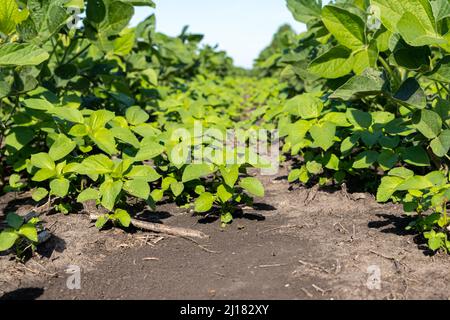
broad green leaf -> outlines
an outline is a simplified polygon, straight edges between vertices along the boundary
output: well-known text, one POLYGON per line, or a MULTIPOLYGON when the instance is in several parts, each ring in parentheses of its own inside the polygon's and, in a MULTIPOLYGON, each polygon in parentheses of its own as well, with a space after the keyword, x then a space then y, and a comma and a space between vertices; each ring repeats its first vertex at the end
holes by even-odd
POLYGON ((220 185, 217 189, 217 195, 221 201, 225 203, 226 202, 231 199, 233 195, 228 191, 226 186, 224 185, 220 185))
POLYGON ((23 225, 18 231, 19 234, 25 237, 29 240, 33 242, 38 242, 38 234, 35 225, 30 223, 27 223, 23 225))
POLYGON ((5 251, 11 248, 15 243, 19 236, 14 230, 10 229, 6 229, 1 232, 0 233, 0 252, 5 251))
MULTIPOLYGON (((84 123, 84 118, 82 114, 79 110, 73 108, 67 107, 58 107, 51 110, 52 114, 61 119, 69 121, 73 123, 77 123, 82 124, 84 123)), ((74 126, 74 128, 78 128, 85 127, 80 125, 81 126, 74 126)))
POLYGON ((396 191, 398 186, 403 183, 404 179, 399 177, 390 176, 386 176, 381 179, 381 183, 379 187, 378 186, 377 194, 376 198, 378 202, 387 202, 395 192, 396 191))
POLYGON ((447 155, 448 155, 450 148, 450 130, 448 129, 444 131, 430 143, 430 145, 435 155, 439 157, 443 157, 447 155))
POLYGON ((137 179, 129 180, 124 183, 123 188, 123 189, 131 195, 145 200, 149 197, 150 193, 150 187, 147 181, 143 179, 137 179))
POLYGON ((397 101, 405 105, 420 109, 425 108, 427 103, 426 96, 423 90, 418 82, 415 78, 409 78, 404 82, 395 94, 393 98, 397 101))
POLYGON ((359 51, 355 52, 354 57, 353 70, 357 76, 361 74, 367 69, 376 67, 379 52, 378 51, 377 45, 375 41, 372 42, 359 51))
POLYGON ((37 171, 32 178, 32 182, 33 181, 39 182, 47 180, 53 177, 57 174, 55 169, 42 168, 37 171))
POLYGON ((183 182, 181 182, 177 181, 170 184, 170 188, 174 196, 177 197, 182 194, 183 190, 184 190, 184 186, 183 182))
POLYGON ((332 5, 326 5, 322 11, 322 21, 333 36, 337 39, 339 43, 348 48, 354 50, 362 48, 366 44, 365 29, 365 23, 359 16, 343 8, 332 5))
POLYGON ((328 122, 323 122, 325 123, 315 125, 310 129, 310 133, 312 137, 314 142, 314 146, 319 147, 326 151, 333 146, 336 132, 336 127, 334 123, 328 122))
POLYGON ((146 112, 138 106, 133 106, 135 107, 131 107, 126 110, 126 118, 128 122, 132 125, 137 125, 143 123, 145 123, 149 118, 149 116, 147 112, 146 112))
POLYGON ((418 146, 414 147, 411 147, 406 149, 403 155, 403 159, 406 163, 417 166, 421 166, 425 167, 430 166, 430 161, 429 157, 427 153, 422 147, 418 146))
POLYGON ((386 81, 383 76, 382 72, 380 72, 374 69, 368 69, 361 74, 362 75, 357 75, 351 78, 343 85, 336 90, 329 98, 338 98, 343 100, 347 100, 363 98, 367 96, 377 95, 383 91, 386 81))
POLYGON ((320 98, 318 98, 315 94, 305 93, 293 98, 287 101, 284 107, 284 111, 289 112, 290 114, 299 116, 303 119, 307 120, 308 119, 313 119, 319 117, 323 108, 323 103, 320 98))
POLYGON ((41 201, 43 199, 48 195, 48 191, 44 188, 40 188, 42 187, 38 188, 37 188, 32 191, 32 199, 37 202, 41 201))
POLYGON ((54 160, 46 153, 39 153, 31 156, 31 164, 36 167, 38 168, 45 169, 54 170, 56 166, 54 160))
POLYGON ((442 130, 442 120, 438 113, 430 110, 423 109, 416 113, 413 119, 413 123, 415 128, 427 138, 429 139, 433 139, 438 137, 442 130))
POLYGON ((214 196, 210 193, 209 192, 205 192, 200 195, 195 201, 195 206, 194 210, 197 212, 202 213, 209 211, 212 208, 214 200, 214 196))
POLYGON ((115 220, 119 221, 120 225, 127 228, 128 227, 130 226, 131 222, 131 218, 128 212, 122 209, 116 209, 113 216, 115 220))
MULTIPOLYGON (((425 12, 405 12, 397 24, 397 28, 399 32, 407 43, 412 46, 421 46, 433 44, 445 44, 446 42, 442 37, 438 35, 435 29, 435 23, 434 18, 431 14, 431 19, 425 15, 420 16, 419 14, 423 14, 425 12)), ((420 1, 424 3, 428 1, 422 0, 420 1)))
POLYGON ((109 130, 105 128, 99 128, 90 135, 90 137, 93 141, 100 149, 109 154, 112 155, 117 153, 115 137, 112 131, 109 130))
POLYGON ((75 149, 76 145, 76 143, 63 134, 60 134, 53 144, 52 145, 49 150, 49 156, 55 161, 62 159, 75 149))
POLYGON ((251 177, 247 177, 241 179, 239 184, 244 190, 253 195, 259 197, 264 197, 264 188, 262 184, 257 178, 251 177))
POLYGON ((369 151, 364 151, 357 155, 352 165, 353 169, 361 169, 368 168, 374 164, 378 159, 379 155, 379 153, 375 151, 367 150, 369 151))
POLYGON ((109 210, 110 211, 112 211, 116 203, 118 197, 122 189, 123 183, 120 181, 118 181, 107 180, 101 184, 99 190, 101 194, 102 197, 101 202, 102 206, 109 210))
POLYGON ((220 172, 226 184, 227 185, 232 188, 235 184, 238 179, 239 175, 239 166, 237 165, 229 165, 231 166, 224 167, 220 167, 220 172))
POLYGON ((153 182, 161 178, 161 175, 157 173, 155 169, 152 167, 148 165, 136 165, 131 168, 131 170, 125 175, 127 178, 134 179, 140 179, 144 180, 148 182, 153 182))
POLYGON ((367 129, 370 128, 373 122, 373 119, 370 113, 366 112, 356 109, 349 108, 348 110, 347 108, 346 114, 348 121, 357 128, 363 128, 367 129))
POLYGON ((77 198, 77 202, 81 203, 85 202, 89 200, 97 200, 100 198, 100 194, 98 190, 92 188, 88 188, 80 192, 80 193, 77 198))
POLYGON ((165 147, 160 144, 156 142, 155 142, 154 138, 150 137, 145 137, 141 142, 139 150, 135 156, 134 159, 136 161, 143 161, 150 160, 158 156, 165 151, 165 147))
POLYGON ((100 230, 101 229, 103 228, 105 224, 110 220, 109 215, 103 215, 101 216, 97 219, 97 220, 95 224, 96 228, 100 230))
POLYGON ((110 173, 113 171, 114 165, 113 161, 110 158, 103 154, 97 154, 99 155, 94 155, 87 158, 82 162, 79 169, 79 173, 89 175, 93 175, 110 173))
POLYGON ((15 213, 9 213, 6 218, 6 221, 9 226, 16 230, 17 230, 21 227, 24 222, 24 218, 15 213))
POLYGON ((0 32, 6 35, 8 35, 16 30, 16 25, 27 18, 28 10, 19 10, 16 0, 3 0, 0 4, 0 32))
POLYGON ((214 171, 212 166, 208 164, 204 163, 206 164, 191 164, 186 167, 183 172, 182 178, 182 182, 186 182, 198 179, 202 177, 204 177, 210 174, 214 171))
POLYGON ((347 75, 351 73, 353 69, 354 64, 354 60, 351 55, 352 51, 342 46, 338 46, 332 48, 328 51, 311 62, 308 67, 308 71, 324 78, 330 79, 334 79, 342 77, 347 75))
POLYGON ((107 123, 112 120, 115 116, 113 112, 106 110, 102 109, 104 110, 98 110, 92 113, 86 123, 89 127, 90 126, 93 131, 95 131, 99 129, 104 128, 107 123))
POLYGON ((289 9, 293 15, 296 20, 303 23, 307 23, 315 19, 319 19, 321 14, 322 4, 322 0, 287 0, 287 5, 289 9))
POLYGON ((50 182, 50 193, 59 197, 64 197, 67 195, 70 185, 70 181, 64 178, 58 178, 60 179, 55 179, 50 182))
POLYGON ((24 101, 24 103, 26 107, 31 109, 47 111, 51 111, 55 108, 51 103, 46 100, 42 99, 28 99, 24 101))
POLYGON ((433 184, 426 177, 417 175, 407 179, 396 188, 396 190, 400 191, 417 190, 427 189, 433 187, 433 184))
POLYGON ((45 61, 49 58, 49 54, 44 50, 35 45, 27 44, 23 44, 11 43, 0 46, 0 66, 31 66, 38 65, 45 61))

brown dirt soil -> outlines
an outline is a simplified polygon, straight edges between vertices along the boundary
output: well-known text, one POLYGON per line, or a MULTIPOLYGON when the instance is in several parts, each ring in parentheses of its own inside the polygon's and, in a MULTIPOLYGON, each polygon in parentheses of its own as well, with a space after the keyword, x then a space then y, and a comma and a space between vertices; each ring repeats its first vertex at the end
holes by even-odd
MULTIPOLYGON (((266 196, 253 209, 249 208, 227 228, 221 230, 219 222, 212 219, 201 219, 173 205, 158 206, 158 212, 150 214, 151 218, 170 225, 194 228, 210 235, 210 240, 200 241, 140 232, 126 233, 118 228, 98 232, 84 214, 74 214, 63 217, 56 215, 42 216, 54 236, 40 251, 25 264, 18 263, 8 255, 0 256, 0 299, 30 298, 47 299, 423 299, 450 299, 450 258, 444 254, 430 255, 419 238, 403 230, 409 220, 396 205, 379 205, 369 194, 354 194, 349 197, 341 191, 328 192, 289 186, 283 172, 277 177, 261 177, 266 187, 266 196), (78 265, 82 269, 80 290, 66 289, 66 265, 78 265), (380 269, 381 288, 370 290, 367 284, 370 268, 380 269)), ((9 195, 1 200, 0 214, 20 205, 21 210, 27 211, 26 199, 15 200, 9 195)))

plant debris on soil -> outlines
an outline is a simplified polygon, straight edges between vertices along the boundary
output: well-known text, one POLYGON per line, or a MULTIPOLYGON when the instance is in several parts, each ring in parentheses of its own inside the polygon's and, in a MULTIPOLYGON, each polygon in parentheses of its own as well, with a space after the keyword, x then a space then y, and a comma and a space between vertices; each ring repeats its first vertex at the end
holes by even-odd
MULTIPOLYGON (((289 186, 283 169, 278 176, 260 176, 266 188, 266 197, 252 208, 243 208, 243 214, 223 229, 214 216, 200 218, 192 216, 191 212, 171 204, 158 206, 157 211, 149 214, 149 219, 172 226, 187 227, 209 234, 209 239, 202 240, 138 231, 127 232, 120 229, 97 231, 86 214, 72 214, 62 217, 55 215, 45 215, 41 217, 53 235, 25 264, 17 261, 10 255, 0 255, 0 299, 412 299, 450 299, 450 264, 447 255, 433 254, 427 250, 421 238, 404 230, 411 219, 404 215, 400 207, 392 204, 379 205, 370 194, 347 194, 345 190, 325 191, 289 186), (80 266, 81 270, 81 289, 69 290, 66 284, 69 274, 65 272, 70 265, 80 266), (379 286, 371 286, 374 270, 379 270, 379 286)), ((22 195, 8 194, 1 199, 0 217, 12 210, 26 211, 31 209, 22 195)))

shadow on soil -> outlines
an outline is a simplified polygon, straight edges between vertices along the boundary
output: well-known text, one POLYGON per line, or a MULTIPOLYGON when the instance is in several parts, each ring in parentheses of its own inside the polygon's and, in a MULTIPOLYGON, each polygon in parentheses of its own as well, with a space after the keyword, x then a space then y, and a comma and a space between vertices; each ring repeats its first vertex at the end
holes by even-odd
POLYGON ((27 288, 22 288, 9 292, 6 293, 0 297, 0 301, 11 300, 35 300, 41 296, 44 292, 45 291, 41 288, 31 287, 27 288))

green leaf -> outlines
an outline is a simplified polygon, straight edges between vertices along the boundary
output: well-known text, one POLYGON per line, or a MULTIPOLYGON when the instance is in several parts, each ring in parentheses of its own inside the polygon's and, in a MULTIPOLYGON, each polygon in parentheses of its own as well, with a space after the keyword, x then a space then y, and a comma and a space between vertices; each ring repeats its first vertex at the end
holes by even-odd
POLYGON ((90 137, 97 146, 102 150, 111 155, 115 154, 118 152, 116 148, 116 143, 114 134, 109 130, 105 128, 98 128, 94 133, 90 135, 90 137))
POLYGON ((379 187, 378 187, 376 199, 379 202, 387 202, 395 192, 400 184, 403 183, 404 179, 397 177, 390 176, 386 176, 381 179, 381 183, 379 187))
POLYGON ((217 195, 222 202, 224 203, 231 199, 233 195, 226 189, 229 188, 224 185, 220 185, 217 189, 217 195))
POLYGON ((377 160, 379 156, 378 152, 369 150, 368 151, 364 151, 357 155, 353 163, 352 167, 355 169, 361 169, 368 168, 374 164, 377 160))
POLYGON ((379 155, 377 160, 381 167, 385 170, 386 170, 390 169, 396 165, 398 161, 398 157, 396 153, 394 151, 390 150, 383 150, 379 155))
MULTIPOLYGON (((82 124, 84 123, 84 118, 82 112, 77 109, 76 109, 69 107, 57 107, 51 110, 53 115, 61 119, 69 121, 73 123, 77 123, 82 124)), ((74 126, 74 128, 79 128, 84 127, 86 131, 87 130, 85 126, 74 126)), ((87 133, 87 132, 83 134, 84 135, 88 134, 87 133)))
POLYGON ((414 147, 411 147, 406 149, 403 155, 403 159, 406 163, 417 166, 421 166, 425 167, 430 166, 430 161, 429 157, 427 153, 422 147, 418 146, 414 147))
POLYGON ((433 80, 440 82, 450 83, 450 56, 448 55, 443 58, 439 60, 434 69, 431 73, 425 75, 430 79, 433 80))
POLYGON ((125 177, 132 179, 140 179, 144 180, 148 182, 153 182, 161 178, 161 175, 157 173, 155 169, 152 167, 148 165, 136 165, 131 168, 130 172, 125 175, 125 177))
POLYGON ((116 203, 118 197, 122 189, 123 183, 120 181, 117 181, 107 180, 101 184, 99 190, 102 196, 101 202, 102 206, 109 210, 110 211, 112 211, 116 203))
POLYGON ((404 82, 398 90, 393 97, 395 100, 405 105, 420 109, 426 108, 427 103, 426 96, 423 90, 418 82, 415 78, 409 78, 404 82))
POLYGON ((19 236, 14 230, 10 229, 4 229, 0 234, 0 251, 5 251, 11 248, 15 243, 19 236))
POLYGON ((25 223, 27 224, 22 225, 18 231, 19 234, 25 237, 29 240, 33 242, 38 242, 38 236, 37 231, 35 225, 30 223, 25 223))
POLYGON ((110 131, 116 138, 121 140, 122 141, 131 145, 136 148, 139 148, 140 144, 140 142, 129 128, 115 127, 114 127, 110 129, 110 131))
POLYGON ((89 0, 87 1, 86 14, 87 18, 91 21, 95 23, 99 23, 103 21, 105 19, 106 15, 106 8, 105 4, 103 0, 89 0))
POLYGON ((131 218, 128 212, 122 209, 116 209, 114 213, 113 218, 118 221, 119 221, 120 225, 127 228, 128 227, 130 226, 131 222, 131 218))
POLYGON ((44 99, 28 99, 24 101, 25 106, 28 108, 36 110, 51 111, 55 108, 51 103, 44 99))
POLYGON ((287 5, 296 20, 303 23, 307 23, 315 19, 319 19, 321 14, 322 4, 322 0, 287 0, 287 5))
POLYGON ((212 208, 214 200, 214 196, 210 193, 209 192, 205 192, 200 195, 195 201, 195 206, 194 210, 197 212, 201 213, 209 211, 212 208))
POLYGON ((372 69, 366 69, 361 75, 357 75, 351 78, 343 85, 336 90, 329 98, 335 99, 339 98, 343 100, 359 99, 369 96, 377 95, 382 92, 385 85, 385 80, 382 72, 372 69))
POLYGON ((149 197, 150 193, 150 187, 147 181, 143 179, 132 179, 134 180, 129 180, 124 183, 123 188, 126 192, 133 196, 146 200, 149 197))
POLYGON ((85 202, 89 200, 97 200, 100 198, 100 194, 98 190, 91 188, 87 188, 80 193, 77 198, 77 202, 81 203, 85 202))
POLYGON ((32 191, 32 199, 37 202, 41 201, 44 198, 48 195, 48 193, 47 189, 43 188, 39 187, 41 188, 37 188, 32 191))
POLYGON ((423 176, 419 176, 417 175, 411 177, 407 179, 401 184, 397 186, 396 190, 401 191, 416 190, 420 190, 427 189, 433 187, 433 183, 430 180, 423 176))
POLYGON ((182 178, 182 182, 186 182, 198 179, 202 177, 204 177, 212 173, 213 169, 211 165, 204 163, 206 164, 191 164, 186 167, 183 172, 182 178))
POLYGON ((82 162, 79 169, 79 173, 87 175, 93 175, 110 173, 113 171, 114 165, 113 161, 110 158, 103 154, 97 154, 99 155, 94 155, 87 158, 82 162))
POLYGON ((439 157, 443 157, 449 153, 450 147, 450 130, 448 129, 444 131, 443 131, 439 136, 432 141, 431 141, 430 145, 435 155, 439 157))
POLYGON ((339 43, 350 49, 355 50, 359 49, 364 46, 366 42, 365 31, 365 23, 359 16, 343 8, 332 5, 326 5, 322 11, 322 20, 326 27, 333 35, 337 39, 339 43))
POLYGON ((338 46, 332 48, 328 51, 311 62, 308 67, 308 71, 316 75, 329 79, 334 79, 342 77, 347 75, 352 72, 354 64, 353 58, 351 55, 352 51, 342 46, 338 46))
POLYGON ((327 122, 323 122, 325 123, 315 125, 310 129, 310 133, 312 138, 314 142, 314 146, 319 147, 326 151, 333 146, 336 132, 336 127, 333 123, 327 122))
POLYGON ((126 118, 128 122, 132 125, 136 125, 144 123, 149 119, 149 114, 143 110, 138 106, 133 106, 135 107, 131 107, 126 110, 126 118))
POLYGON ((51 194, 61 197, 65 197, 67 195, 70 185, 70 181, 64 178, 58 178, 60 179, 55 179, 50 182, 50 190, 51 194))
POLYGON ((16 25, 18 24, 26 18, 28 14, 28 10, 24 10, 20 11, 18 6, 16 0, 3 0, 0 4, 0 32, 8 35, 16 30, 16 25))
POLYGON ((399 177, 405 179, 407 179, 413 176, 414 176, 414 172, 411 170, 407 169, 403 167, 397 167, 399 168, 395 168, 389 171, 388 175, 390 176, 399 177))
POLYGON ((24 222, 24 218, 15 213, 9 213, 6 218, 6 221, 9 226, 16 230, 17 230, 21 227, 24 222))
POLYGON ((145 137, 141 142, 139 150, 135 156, 134 159, 136 161, 143 161, 150 160, 158 156, 165 151, 165 147, 160 144, 154 141, 154 138, 150 137, 145 137))
POLYGON ((60 134, 50 148, 49 152, 49 156, 55 161, 59 160, 65 157, 76 148, 76 143, 63 134, 60 134))
POLYGON ((55 169, 51 169, 43 168, 39 170, 38 170, 32 178, 32 181, 41 182, 49 179, 53 177, 57 174, 55 169))
POLYGON ((38 65, 45 61, 49 58, 49 54, 44 50, 34 45, 28 44, 24 44, 11 43, 0 46, 0 66, 31 66, 38 65))
POLYGON ((54 160, 46 153, 39 153, 31 156, 31 164, 36 167, 39 168, 51 170, 55 170, 56 165, 55 164, 54 160))
POLYGON ((238 179, 239 175, 239 166, 237 165, 232 165, 225 167, 223 166, 219 169, 224 181, 228 186, 232 188, 235 184, 238 179))
POLYGON ((91 127, 93 131, 95 131, 99 129, 104 128, 107 123, 112 120, 115 116, 116 115, 112 112, 104 109, 102 110, 98 110, 92 113, 86 123, 87 125, 91 127))
POLYGON ((177 197, 182 194, 183 190, 184 190, 184 186, 183 182, 178 182, 178 181, 170 184, 170 188, 174 196, 177 197))
POLYGON ((264 188, 262 184, 257 178, 251 177, 247 177, 242 179, 241 179, 239 184, 244 190, 253 195, 259 197, 264 197, 264 188))
POLYGON ((222 213, 220 217, 222 225, 223 224, 228 224, 232 222, 233 218, 232 214, 229 212, 227 212, 223 214, 222 213))
POLYGON ((446 44, 445 40, 436 32, 434 18, 431 11, 431 8, 428 1, 419 1, 415 1, 424 4, 428 2, 427 10, 428 12, 421 11, 411 12, 405 12, 397 24, 397 28, 403 39, 411 46, 421 46, 433 44, 446 44), (431 12, 430 17, 426 14, 431 12))
POLYGON ((305 93, 293 98, 287 101, 284 107, 284 111, 289 112, 290 114, 299 116, 303 119, 307 120, 308 119, 313 119, 319 117, 323 108, 323 103, 315 94, 305 93))
POLYGON ((104 215, 100 216, 97 220, 95 224, 96 228, 100 230, 101 229, 103 228, 105 224, 109 221, 110 218, 109 215, 104 215))
POLYGON ((430 110, 423 109, 419 112, 417 112, 413 118, 413 123, 415 128, 427 138, 429 139, 433 139, 438 137, 442 130, 442 120, 438 113, 430 110))
POLYGON ((370 128, 373 122, 373 119, 370 113, 366 112, 356 109, 349 108, 348 110, 347 108, 346 114, 348 121, 357 128, 363 128, 367 129, 370 128))

